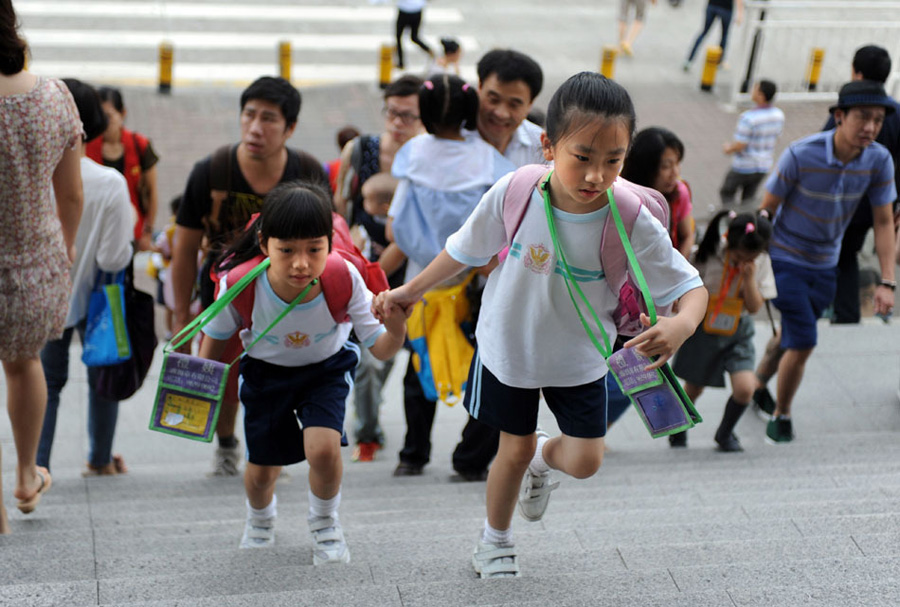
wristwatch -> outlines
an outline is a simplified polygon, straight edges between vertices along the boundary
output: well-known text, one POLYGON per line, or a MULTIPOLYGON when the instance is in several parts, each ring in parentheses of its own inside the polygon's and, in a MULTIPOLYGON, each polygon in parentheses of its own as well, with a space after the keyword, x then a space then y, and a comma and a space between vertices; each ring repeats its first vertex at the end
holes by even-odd
POLYGON ((880 282, 880 286, 883 286, 895 291, 897 287, 897 281, 882 278, 880 282))

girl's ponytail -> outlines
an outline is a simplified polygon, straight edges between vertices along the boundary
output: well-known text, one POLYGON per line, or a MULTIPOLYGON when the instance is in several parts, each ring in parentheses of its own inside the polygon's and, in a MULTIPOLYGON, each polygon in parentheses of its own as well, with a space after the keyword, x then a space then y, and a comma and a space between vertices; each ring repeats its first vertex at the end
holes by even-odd
POLYGON ((261 213, 253 220, 235 240, 223 253, 220 258, 221 260, 217 266, 217 271, 226 271, 239 265, 261 254, 260 244, 258 236, 261 223, 261 213))
POLYGON ((465 108, 463 128, 467 130, 473 131, 477 129, 477 121, 479 109, 479 99, 477 91, 469 83, 464 83, 462 87, 463 97, 463 103, 465 108))
POLYGON ((710 220, 703 238, 698 246, 695 258, 697 263, 703 263, 708 259, 715 254, 719 246, 719 242, 722 236, 720 229, 721 219, 735 212, 724 210, 718 213, 710 220))
POLYGON ((768 217, 768 212, 762 211, 755 213, 744 213, 738 214, 732 210, 718 212, 710 222, 704 237, 699 246, 696 256, 696 262, 702 263, 715 253, 719 245, 719 241, 723 236, 719 226, 722 218, 728 216, 730 221, 724 234, 727 248, 731 250, 739 250, 754 253, 764 252, 768 249, 772 231, 772 227, 768 217))
POLYGON ((478 111, 478 96, 476 90, 457 76, 446 74, 435 76, 424 82, 419 90, 419 112, 422 122, 428 133, 435 134, 440 131, 457 130, 462 127, 473 131, 476 127, 478 111))

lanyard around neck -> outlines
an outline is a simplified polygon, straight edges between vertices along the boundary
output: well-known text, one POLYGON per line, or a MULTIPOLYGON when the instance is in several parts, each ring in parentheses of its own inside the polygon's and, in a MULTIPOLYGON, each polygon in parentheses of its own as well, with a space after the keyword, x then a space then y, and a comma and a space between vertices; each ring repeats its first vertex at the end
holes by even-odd
MULTIPOLYGON (((187 343, 205 326, 237 297, 246 287, 269 267, 271 260, 267 257, 227 290, 215 301, 173 337, 165 348, 166 353, 177 349, 187 343)), ((241 352, 229 365, 230 366, 239 360, 243 354, 250 350, 302 300, 320 279, 314 279, 304 288, 302 292, 287 305, 270 325, 257 336, 250 345, 241 352)))
MULTIPOLYGON (((552 169, 540 186, 543 197, 548 226, 556 255, 564 271, 563 276, 567 290, 581 322, 590 340, 601 355, 606 359, 612 354, 609 337, 595 311, 572 274, 563 249, 560 243, 554 220, 549 189, 550 178, 553 173, 552 169), (573 292, 573 287, 599 331, 599 338, 588 323, 573 292)), ((629 263, 640 288, 651 324, 655 324, 657 320, 656 312, 649 289, 631 245, 622 220, 614 199, 612 188, 608 188, 606 192, 610 210, 629 263)))

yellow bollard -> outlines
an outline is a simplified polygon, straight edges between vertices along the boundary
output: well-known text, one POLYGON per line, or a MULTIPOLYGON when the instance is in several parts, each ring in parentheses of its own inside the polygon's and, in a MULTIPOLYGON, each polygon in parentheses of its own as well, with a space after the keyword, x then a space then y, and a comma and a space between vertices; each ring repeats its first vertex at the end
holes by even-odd
POLYGON ((167 94, 171 93, 172 83, 174 50, 172 44, 164 41, 159 46, 159 93, 167 94))
POLYGON ((288 41, 282 41, 279 45, 279 61, 280 77, 288 81, 291 81, 292 69, 292 56, 291 43, 288 41))
POLYGON ((380 88, 384 89, 390 84, 394 49, 394 47, 388 44, 382 44, 380 48, 379 71, 379 84, 380 88))
POLYGON ((601 62, 600 73, 608 79, 613 79, 614 76, 615 60, 617 56, 617 51, 615 47, 606 45, 608 46, 603 46, 601 57, 601 62))
POLYGON ((821 74, 822 65, 825 53, 824 48, 818 47, 813 49, 811 53, 807 71, 807 75, 808 91, 815 91, 821 74))
POLYGON ((721 47, 716 46, 707 48, 705 63, 701 78, 701 90, 710 92, 715 82, 717 71, 722 55, 723 51, 721 47))

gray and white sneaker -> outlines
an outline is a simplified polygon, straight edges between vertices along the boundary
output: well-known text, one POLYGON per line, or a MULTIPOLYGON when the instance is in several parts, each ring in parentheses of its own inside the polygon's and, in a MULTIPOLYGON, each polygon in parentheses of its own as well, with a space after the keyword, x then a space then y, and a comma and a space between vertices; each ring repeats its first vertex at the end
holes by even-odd
POLYGON ((241 549, 252 548, 264 548, 273 546, 275 542, 274 527, 275 517, 255 517, 252 515, 248 515, 240 545, 241 549))
MULTIPOLYGON (((541 520, 548 506, 550 493, 559 486, 559 482, 550 483, 550 471, 540 474, 533 474, 529 468, 525 475, 518 503, 518 510, 522 517, 529 521, 534 522, 541 520)), ((542 430, 537 430, 538 437, 550 437, 547 433, 542 430)))
POLYGON ((340 522, 331 516, 308 518, 309 528, 314 542, 313 557, 313 564, 317 566, 326 564, 350 562, 350 553, 345 540, 340 522))
POLYGON ((213 464, 213 468, 208 474, 209 477, 231 477, 239 475, 239 464, 242 457, 239 443, 235 447, 229 448, 217 447, 213 464))

